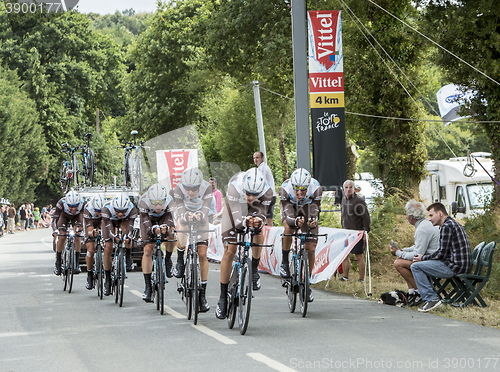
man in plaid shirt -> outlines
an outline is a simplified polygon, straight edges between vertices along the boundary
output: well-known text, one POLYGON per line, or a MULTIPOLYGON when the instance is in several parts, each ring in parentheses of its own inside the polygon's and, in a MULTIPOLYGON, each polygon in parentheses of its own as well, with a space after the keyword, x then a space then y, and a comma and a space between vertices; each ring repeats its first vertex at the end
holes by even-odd
POLYGON ((448 216, 446 209, 442 203, 433 203, 427 209, 430 222, 435 226, 440 226, 440 236, 439 249, 434 253, 427 255, 418 254, 413 258, 414 263, 410 267, 425 304, 417 310, 423 312, 427 312, 441 306, 442 303, 437 294, 430 277, 445 278, 449 278, 459 274, 468 273, 471 271, 472 261, 470 244, 466 233, 463 227, 452 218, 448 216))

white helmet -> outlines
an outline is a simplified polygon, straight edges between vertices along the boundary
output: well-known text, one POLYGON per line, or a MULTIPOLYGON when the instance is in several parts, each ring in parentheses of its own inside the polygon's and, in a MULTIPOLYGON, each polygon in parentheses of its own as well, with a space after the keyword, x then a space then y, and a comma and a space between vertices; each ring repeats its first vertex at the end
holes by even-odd
POLYGON ((303 168, 297 168, 292 174, 290 178, 290 181, 294 189, 298 189, 305 190, 310 184, 311 180, 311 176, 310 172, 303 168))
POLYGON ((266 184, 266 180, 264 174, 257 168, 251 168, 244 174, 243 181, 243 188, 247 194, 254 194, 258 195, 263 191, 266 184))
POLYGON ((191 168, 184 171, 181 176, 181 184, 186 188, 196 188, 200 186, 203 180, 203 175, 199 168, 191 168))
POLYGON ((79 193, 72 189, 67 193, 65 198, 67 205, 72 206, 79 206, 79 205, 82 201, 82 199, 79 193))
POLYGON ((121 193, 114 197, 112 201, 112 205, 115 210, 115 211, 126 210, 129 208, 130 204, 130 200, 128 196, 122 193, 121 193))
POLYGON ((93 206, 94 210, 98 212, 98 211, 102 210, 103 207, 106 201, 102 194, 98 194, 94 196, 93 196, 91 201, 93 206))
POLYGON ((163 204, 166 202, 167 196, 167 192, 165 187, 157 183, 155 184, 151 185, 147 192, 147 195, 149 199, 152 204, 163 204))

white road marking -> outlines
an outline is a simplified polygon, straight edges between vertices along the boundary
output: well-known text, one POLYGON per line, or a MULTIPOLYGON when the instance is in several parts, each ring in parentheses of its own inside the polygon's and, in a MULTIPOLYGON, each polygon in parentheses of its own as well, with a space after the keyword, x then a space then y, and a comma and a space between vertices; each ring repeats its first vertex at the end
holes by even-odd
MULTIPOLYGON (((193 328, 209 336, 226 345, 237 344, 237 342, 226 337, 202 325, 196 325, 192 324, 193 328)), ((164 306, 164 311, 174 317, 178 319, 186 319, 186 316, 180 313, 165 305, 164 306)), ((137 296, 142 299, 142 293, 136 290, 130 290, 131 293, 137 296)))
POLYGON ((193 323, 192 327, 219 341, 219 342, 223 343, 227 345, 237 344, 237 342, 214 331, 202 325, 194 325, 193 323))
POLYGON ((293 369, 264 355, 260 353, 247 353, 247 357, 248 356, 257 361, 262 363, 275 370, 282 372, 288 372, 297 371, 293 369))

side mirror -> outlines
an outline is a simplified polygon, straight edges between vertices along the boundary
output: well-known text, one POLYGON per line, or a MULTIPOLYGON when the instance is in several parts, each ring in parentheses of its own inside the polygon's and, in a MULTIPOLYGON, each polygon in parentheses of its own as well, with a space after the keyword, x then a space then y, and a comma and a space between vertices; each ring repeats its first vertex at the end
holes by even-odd
POLYGON ((457 214, 458 210, 458 203, 455 201, 451 203, 452 210, 452 214, 455 215, 457 214))

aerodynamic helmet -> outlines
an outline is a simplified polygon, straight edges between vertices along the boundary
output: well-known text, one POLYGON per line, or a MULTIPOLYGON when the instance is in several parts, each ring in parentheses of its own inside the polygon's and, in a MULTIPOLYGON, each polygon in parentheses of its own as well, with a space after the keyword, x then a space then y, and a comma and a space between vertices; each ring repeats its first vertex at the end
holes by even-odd
POLYGON ((298 168, 293 172, 291 176, 290 181, 294 189, 299 190, 305 190, 309 187, 311 180, 311 176, 310 172, 303 168, 298 168))
POLYGON ((244 174, 243 181, 243 189, 247 194, 256 195, 260 194, 263 191, 266 184, 266 180, 264 174, 257 168, 251 168, 244 174))
POLYGON ((203 175, 200 169, 198 168, 189 168, 182 173, 181 178, 181 183, 185 189, 189 190, 190 189, 194 189, 199 188, 203 180, 203 175))
POLYGON ((165 187, 157 183, 149 187, 148 192, 147 190, 147 195, 150 201, 153 205, 163 204, 166 202, 167 196, 167 191, 165 187))

